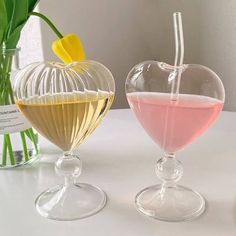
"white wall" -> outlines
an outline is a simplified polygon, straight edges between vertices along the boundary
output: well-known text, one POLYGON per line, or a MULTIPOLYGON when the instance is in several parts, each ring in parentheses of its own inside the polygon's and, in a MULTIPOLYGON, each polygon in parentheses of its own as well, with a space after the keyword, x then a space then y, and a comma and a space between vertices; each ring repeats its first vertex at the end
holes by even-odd
MULTIPOLYGON (((182 11, 183 17, 185 40, 185 63, 199 63, 208 66, 217 72, 223 80, 227 92, 225 110, 236 110, 236 80, 235 76, 236 70, 236 0, 230 0, 148 0, 70 0, 66 1, 58 0, 41 0, 40 7, 40 11, 44 13, 52 19, 61 30, 65 34, 73 32, 78 34, 82 39, 88 58, 99 61, 106 65, 112 72, 115 78, 117 90, 115 102, 113 107, 119 108, 127 106, 124 90, 124 85, 127 74, 132 67, 139 62, 150 59, 154 59, 171 63, 173 62, 174 54, 174 39, 172 21, 172 13, 175 11, 182 11)), ((50 49, 51 42, 57 37, 53 34, 43 22, 42 26, 43 46, 45 59, 56 60, 50 49)))
POLYGON ((39 19, 35 17, 31 17, 27 22, 22 31, 20 39, 17 46, 21 48, 19 56, 20 58, 20 67, 24 67, 24 66, 36 61, 42 61, 43 59, 42 38, 40 26, 40 21, 39 19))
POLYGON ((236 1, 234 0, 206 0, 208 1, 201 0, 202 3, 201 10, 200 26, 201 30, 200 38, 201 46, 199 51, 200 59, 200 63, 204 64, 208 66, 214 70, 221 78, 224 84, 226 91, 226 99, 224 108, 225 110, 236 111, 236 1), (207 2, 208 7, 204 7, 204 2, 207 2))

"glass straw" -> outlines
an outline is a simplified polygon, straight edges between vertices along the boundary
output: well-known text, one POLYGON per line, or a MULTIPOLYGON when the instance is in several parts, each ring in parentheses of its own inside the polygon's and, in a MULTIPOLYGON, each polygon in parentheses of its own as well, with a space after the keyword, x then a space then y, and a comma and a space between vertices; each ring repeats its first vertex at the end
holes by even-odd
POLYGON ((173 14, 174 29, 175 37, 175 50, 174 75, 175 75, 173 81, 172 79, 171 94, 171 100, 175 100, 174 101, 178 100, 179 94, 179 90, 181 77, 183 61, 184 57, 184 41, 183 32, 182 17, 181 12, 176 12, 174 13, 173 14))

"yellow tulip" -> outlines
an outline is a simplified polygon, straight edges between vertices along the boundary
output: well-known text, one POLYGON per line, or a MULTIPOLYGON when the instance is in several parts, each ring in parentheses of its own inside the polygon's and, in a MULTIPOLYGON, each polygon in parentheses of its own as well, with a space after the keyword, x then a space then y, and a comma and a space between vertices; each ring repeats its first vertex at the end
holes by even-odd
POLYGON ((52 43, 52 49, 56 56, 62 60, 65 64, 68 64, 74 61, 80 61, 85 59, 86 58, 82 43, 80 39, 77 35, 73 34, 69 34, 57 40, 52 43))

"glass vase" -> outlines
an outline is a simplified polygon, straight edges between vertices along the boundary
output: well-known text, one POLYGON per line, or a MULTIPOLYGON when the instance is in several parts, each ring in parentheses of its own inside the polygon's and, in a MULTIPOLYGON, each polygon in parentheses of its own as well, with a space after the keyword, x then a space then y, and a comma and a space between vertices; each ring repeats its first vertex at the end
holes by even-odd
POLYGON ((19 48, 13 49, 4 49, 4 48, 0 50, 0 168, 10 168, 19 166, 27 164, 32 162, 37 159, 38 155, 38 134, 32 129, 30 124, 22 115, 15 104, 13 92, 11 84, 15 83, 14 82, 14 78, 19 69, 19 48))

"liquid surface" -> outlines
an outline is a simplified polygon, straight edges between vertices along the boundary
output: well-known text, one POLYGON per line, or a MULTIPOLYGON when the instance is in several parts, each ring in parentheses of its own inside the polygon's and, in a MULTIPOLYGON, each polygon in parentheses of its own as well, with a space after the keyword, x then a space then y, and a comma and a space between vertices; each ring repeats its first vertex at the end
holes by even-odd
POLYGON ((76 147, 96 129, 103 117, 109 109, 113 100, 113 94, 102 92, 98 95, 94 92, 90 92, 85 94, 77 92, 64 95, 59 95, 35 97, 27 100, 17 101, 17 104, 20 110, 38 132, 64 151, 68 151, 73 149, 76 147))
POLYGON ((176 102, 170 100, 170 94, 147 92, 135 92, 127 95, 129 104, 142 126, 155 142, 166 152, 175 152, 183 148, 205 132, 216 119, 223 107, 223 102, 219 100, 205 96, 179 94, 179 100, 176 102))

